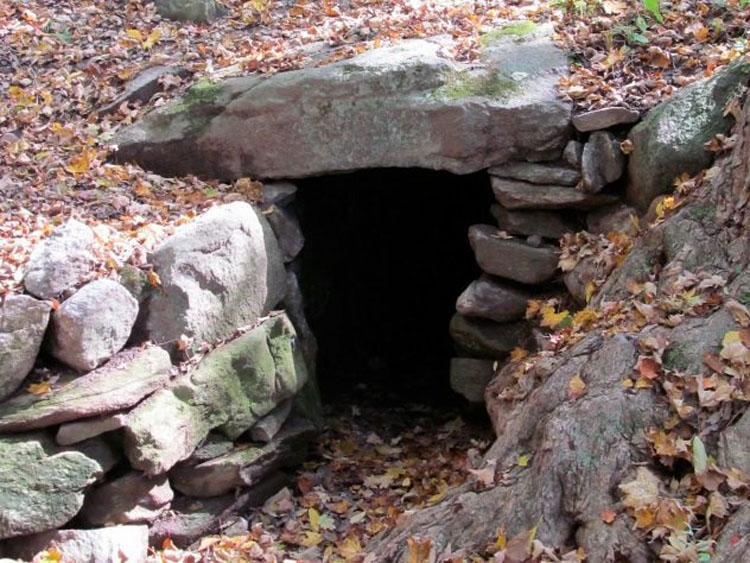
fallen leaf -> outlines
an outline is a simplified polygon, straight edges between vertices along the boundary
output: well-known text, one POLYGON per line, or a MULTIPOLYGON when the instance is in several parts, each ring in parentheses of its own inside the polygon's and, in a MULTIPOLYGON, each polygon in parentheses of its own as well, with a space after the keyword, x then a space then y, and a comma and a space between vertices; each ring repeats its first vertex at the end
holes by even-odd
POLYGON ((581 378, 579 373, 576 373, 569 381, 567 387, 567 396, 569 400, 574 400, 579 398, 586 393, 586 386, 585 382, 581 378))

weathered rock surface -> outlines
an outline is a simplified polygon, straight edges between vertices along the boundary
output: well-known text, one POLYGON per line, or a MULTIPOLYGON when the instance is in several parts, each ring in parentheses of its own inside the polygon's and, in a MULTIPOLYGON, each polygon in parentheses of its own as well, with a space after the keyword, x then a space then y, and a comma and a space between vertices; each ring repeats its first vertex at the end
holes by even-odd
POLYGON ((206 437, 211 429, 217 429, 234 440, 281 402, 297 393, 308 380, 304 359, 298 345, 294 330, 286 315, 278 315, 264 321, 261 325, 206 355, 196 368, 170 386, 154 394, 130 413, 125 427, 126 453, 133 467, 152 475, 163 473, 180 461, 186 459, 206 437))
POLYGON ((505 239, 497 236, 498 229, 487 225, 476 225, 469 228, 469 238, 477 263, 483 271, 489 274, 515 281, 528 284, 539 284, 549 280, 554 276, 557 270, 558 255, 556 249, 550 246, 536 248, 516 239, 505 239))
POLYGON ((131 471, 125 475, 95 488, 86 495, 85 501, 80 513, 81 520, 90 526, 108 526, 114 524, 135 524, 152 522, 167 509, 174 496, 168 479, 166 475, 151 477, 146 476, 138 472, 131 471))
POLYGON ((267 183, 263 185, 263 210, 272 205, 282 207, 291 203, 294 199, 298 189, 295 185, 290 182, 281 181, 277 182, 267 183))
POLYGON ((106 528, 86 530, 69 529, 44 532, 7 541, 1 548, 6 556, 27 561, 31 561, 36 555, 47 548, 54 542, 65 561, 80 563, 111 563, 116 562, 145 563, 148 555, 148 526, 115 526, 106 528))
POLYGON ((250 431, 250 436, 253 440, 258 442, 267 443, 271 441, 281 429, 291 412, 294 401, 293 399, 287 399, 262 418, 254 425, 250 431))
POLYGON ((719 461, 722 467, 739 469, 750 475, 750 451, 747 446, 750 441, 750 411, 746 411, 739 419, 738 421, 722 432, 719 443, 719 461))
POLYGON ((651 110, 640 124, 632 129, 629 138, 633 143, 633 150, 629 157, 627 194, 630 202, 644 212, 654 198, 673 189, 673 180, 682 173, 694 174, 710 164, 713 154, 705 150, 704 144, 720 133, 727 133, 734 122, 732 115, 723 116, 726 103, 750 80, 750 62, 741 58, 717 72, 710 78, 681 89, 671 98, 651 110))
POLYGON ((605 131, 599 131, 592 134, 584 147, 582 155, 582 171, 584 188, 591 193, 599 192, 605 186, 618 180, 623 174, 625 163, 625 156, 620 149, 620 145, 616 138, 610 133, 605 131))
POLYGON ((570 187, 551 185, 541 185, 495 177, 491 177, 492 188, 496 199, 501 205, 510 210, 537 209, 589 209, 616 202, 619 200, 614 196, 599 194, 592 194, 570 187))
POLYGON ((126 415, 120 414, 107 416, 97 418, 63 424, 59 427, 55 440, 58 445, 65 446, 75 444, 80 442, 121 428, 124 424, 126 415))
POLYGON ((119 95, 106 105, 100 108, 99 113, 103 115, 115 112, 125 103, 146 103, 156 94, 164 89, 163 81, 172 79, 179 83, 180 79, 186 77, 189 73, 186 69, 163 65, 157 65, 148 68, 139 73, 136 77, 130 80, 124 85, 123 90, 119 95))
POLYGON ((90 227, 71 218, 61 227, 56 228, 49 237, 38 244, 31 253, 24 278, 24 285, 27 291, 38 298, 47 299, 55 297, 64 291, 73 287, 82 281, 91 273, 96 261, 93 251, 96 236, 90 227))
POLYGON ((572 270, 564 273, 563 278, 564 283, 569 292, 579 304, 586 304, 586 293, 588 285, 600 277, 602 277, 602 272, 597 262, 594 257, 587 257, 579 262, 572 270))
POLYGON ((230 336, 236 328, 249 325, 280 302, 283 296, 286 275, 281 254, 275 237, 265 218, 252 206, 242 201, 213 208, 193 222, 181 227, 154 251, 152 261, 162 283, 160 290, 153 295, 149 302, 147 328, 152 340, 161 343, 175 342, 182 334, 192 338, 196 347, 203 341, 210 342, 230 336))
POLYGON ((46 427, 56 424, 119 411, 131 407, 148 395, 167 384, 171 369, 169 355, 157 346, 145 349, 129 349, 116 356, 106 365, 84 376, 63 375, 54 386, 54 392, 47 395, 22 394, 0 404, 0 432, 15 432, 46 427))
POLYGON ((299 221, 295 213, 291 210, 273 205, 266 210, 263 214, 268 221, 277 239, 285 263, 291 262, 301 251, 304 246, 305 240, 299 221))
POLYGON ((514 347, 518 346, 529 334, 528 323, 522 321, 500 324, 482 319, 468 318, 456 313, 451 320, 449 329, 451 337, 456 344, 459 351, 468 356, 479 358, 499 359, 505 357, 514 347))
POLYGON ((480 317, 499 322, 513 321, 524 317, 527 302, 531 295, 526 291, 518 287, 487 276, 481 278, 471 283, 457 299, 456 310, 463 315, 469 317, 480 317))
POLYGON ((149 527, 150 544, 160 546, 165 538, 171 538, 177 546, 185 548, 194 542, 207 535, 220 533, 238 522, 241 514, 245 514, 248 508, 262 505, 267 499, 288 484, 289 478, 280 473, 276 473, 256 485, 238 495, 232 494, 198 500, 188 497, 177 497, 171 505, 170 509, 149 527))
POLYGON ((292 419, 286 423, 279 434, 271 441, 263 445, 249 445, 240 447, 229 453, 194 466, 187 462, 179 464, 170 471, 170 480, 174 488, 185 495, 197 498, 220 496, 238 488, 255 485, 275 470, 300 463, 304 460, 306 453, 305 444, 315 435, 315 428, 311 422, 303 419, 292 419))
POLYGON ((485 390, 487 386, 494 376, 494 361, 490 360, 466 358, 452 358, 450 366, 450 385, 453 390, 460 394, 472 403, 483 403, 485 390))
POLYGON ((11 395, 21 384, 26 376, 32 369, 41 346, 48 323, 51 308, 49 303, 37 300, 31 297, 23 295, 11 295, 6 297, 0 309, 0 401, 11 395))
POLYGON ((563 152, 562 159, 569 165, 574 168, 579 168, 581 164, 583 148, 583 143, 575 140, 570 140, 567 144, 563 152))
POLYGON ((133 160, 158 173, 181 175, 191 173, 211 177, 295 178, 367 168, 412 167, 445 170, 463 175, 511 160, 549 159, 549 154, 560 154, 568 138, 571 107, 555 95, 559 75, 567 73, 567 59, 550 39, 551 27, 543 26, 524 37, 502 37, 487 41, 482 54, 483 64, 471 68, 448 58, 450 38, 414 39, 364 53, 357 57, 325 66, 281 73, 267 78, 256 76, 229 79, 217 84, 202 83, 188 91, 182 101, 154 112, 116 137, 119 161, 133 160))
POLYGON ((515 179, 537 184, 556 184, 566 186, 575 186, 579 181, 581 177, 580 172, 576 169, 556 164, 530 163, 528 162, 513 162, 497 166, 491 167, 488 171, 489 174, 497 177, 515 179))
POLYGON ((565 234, 576 230, 575 223, 558 212, 542 211, 511 211, 497 204, 493 204, 490 211, 495 218, 500 229, 515 234, 528 236, 535 235, 556 240, 560 238, 565 234))
POLYGON ((573 125, 579 132, 588 132, 606 129, 617 125, 634 123, 639 120, 640 116, 638 111, 620 107, 607 107, 575 115, 572 120, 573 125))
POLYGON ((608 206, 589 212, 586 217, 586 225, 589 232, 596 234, 606 234, 613 231, 624 232, 630 234, 635 234, 635 226, 632 217, 638 217, 637 211, 623 202, 615 205, 608 206))
POLYGON ((222 5, 213 0, 155 0, 156 10, 162 17, 177 21, 192 21, 198 23, 208 23, 212 22, 223 15, 226 10, 222 5))
POLYGON ((100 464, 79 452, 44 451, 49 442, 46 437, 36 434, 26 434, 12 437, 0 437, 0 539, 37 533, 60 527, 76 515, 83 504, 83 492, 87 486, 93 483, 102 470, 100 464))
POLYGON ((50 345, 50 352, 56 359, 81 372, 90 371, 109 359, 125 345, 130 335, 138 314, 138 303, 126 288, 114 281, 107 279, 100 279, 87 284, 62 303, 52 316, 50 345))

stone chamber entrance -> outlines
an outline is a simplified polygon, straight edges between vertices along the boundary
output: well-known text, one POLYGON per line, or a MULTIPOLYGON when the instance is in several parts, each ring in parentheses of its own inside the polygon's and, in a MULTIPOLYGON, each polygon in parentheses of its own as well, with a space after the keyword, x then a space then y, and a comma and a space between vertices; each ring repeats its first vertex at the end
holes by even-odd
POLYGON ((344 397, 364 401, 373 396, 386 403, 457 404, 463 399, 449 388, 449 366, 454 347, 449 335, 449 322, 455 310, 456 298, 479 273, 466 233, 471 224, 493 222, 489 210, 493 198, 487 174, 456 175, 420 169, 377 169, 348 174, 312 178, 294 182, 298 185, 296 205, 306 244, 299 258, 299 274, 307 318, 318 341, 318 375, 324 403, 344 397))

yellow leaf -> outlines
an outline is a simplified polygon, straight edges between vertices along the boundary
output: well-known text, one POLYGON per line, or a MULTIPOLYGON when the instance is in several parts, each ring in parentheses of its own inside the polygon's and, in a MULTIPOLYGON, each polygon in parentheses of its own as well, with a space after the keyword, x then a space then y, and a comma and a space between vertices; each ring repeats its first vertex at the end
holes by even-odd
POLYGON ((495 544, 498 549, 502 550, 506 549, 507 543, 507 538, 504 530, 502 530, 498 532, 498 533, 495 544))
POLYGON ((433 543, 431 538, 419 538, 411 536, 407 539, 408 553, 408 563, 430 563, 434 561, 433 550, 433 543))
POLYGON ((519 347, 514 347, 510 353, 510 357, 512 361, 520 361, 528 356, 528 351, 523 348, 519 347))
POLYGON ((542 316, 542 320, 540 324, 543 327, 554 328, 558 326, 570 316, 569 312, 566 309, 556 314, 554 307, 550 306, 546 306, 541 309, 542 316))
POLYGON ((88 172, 96 151, 86 150, 79 155, 71 159, 70 163, 66 167, 67 171, 77 176, 88 172))
POLYGON ((596 287, 593 282, 590 282, 586 285, 585 290, 585 300, 587 304, 589 303, 594 294, 596 290, 596 287))
POLYGON ((162 284, 161 280, 158 274, 151 269, 147 272, 146 276, 148 283, 154 287, 161 286, 162 284))
POLYGON ((585 382, 581 378, 579 373, 577 373, 569 380, 567 388, 567 396, 569 400, 574 400, 583 396, 586 392, 586 386, 585 382))
POLYGON ((589 307, 581 310, 576 313, 573 318, 573 323, 577 325, 584 326, 592 322, 597 320, 599 316, 597 312, 589 307))
POLYGON ((27 392, 31 393, 35 395, 43 395, 51 392, 51 385, 49 381, 44 381, 39 383, 31 384, 26 388, 27 392))
POLYGON ((312 507, 308 509, 308 517, 312 530, 319 533, 320 525, 320 513, 314 508, 312 507))
POLYGON ((349 536, 337 546, 340 554, 346 561, 350 561, 356 558, 362 552, 362 547, 358 539, 353 536, 349 536))
POLYGON ((523 467, 527 467, 529 464, 532 455, 526 454, 518 457, 517 464, 518 466, 523 467))
POLYGON ((157 43, 158 43, 162 36, 162 32, 158 29, 154 29, 154 30, 150 32, 145 41, 143 41, 142 46, 144 50, 150 50, 157 43))
POLYGON ((312 531, 305 531, 303 536, 300 541, 301 545, 305 547, 310 547, 315 546, 321 543, 323 539, 320 533, 312 531))
POLYGON ((126 33, 130 38, 138 41, 142 41, 143 37, 140 31, 136 29, 126 29, 126 33))

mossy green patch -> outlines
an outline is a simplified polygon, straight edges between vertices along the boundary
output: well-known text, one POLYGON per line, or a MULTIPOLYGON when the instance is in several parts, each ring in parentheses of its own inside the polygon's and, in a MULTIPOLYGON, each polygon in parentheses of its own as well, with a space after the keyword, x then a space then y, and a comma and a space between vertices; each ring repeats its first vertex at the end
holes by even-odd
POLYGON ((190 87, 186 92, 181 100, 169 107, 170 112, 180 112, 189 111, 198 107, 212 104, 217 98, 221 90, 221 87, 207 79, 202 79, 190 87))
POLYGON ((458 71, 446 75, 444 84, 434 91, 434 96, 439 99, 458 100, 473 97, 485 97, 503 100, 508 98, 520 89, 519 83, 500 72, 491 72, 479 74, 468 71, 458 71))
POLYGON ((539 27, 535 22, 527 20, 512 23, 482 35, 479 40, 482 47, 486 46, 498 39, 505 37, 523 37, 532 33, 539 27))

